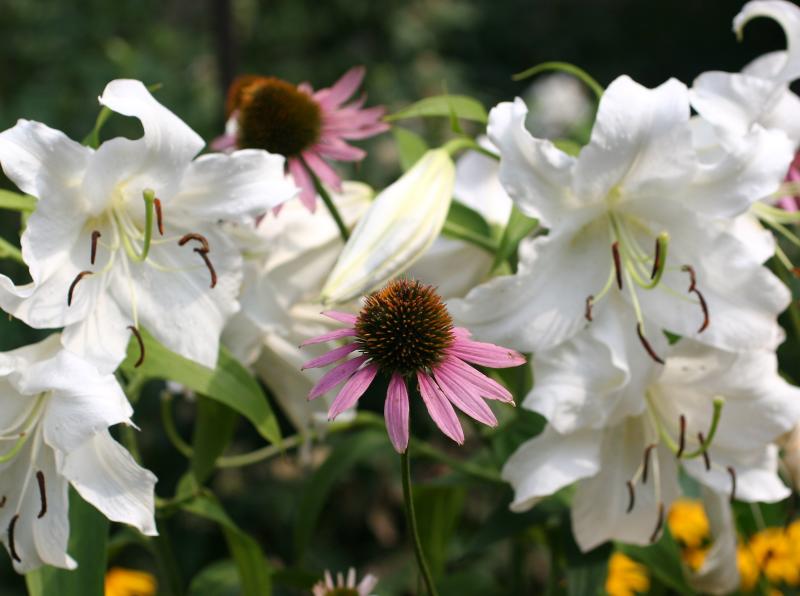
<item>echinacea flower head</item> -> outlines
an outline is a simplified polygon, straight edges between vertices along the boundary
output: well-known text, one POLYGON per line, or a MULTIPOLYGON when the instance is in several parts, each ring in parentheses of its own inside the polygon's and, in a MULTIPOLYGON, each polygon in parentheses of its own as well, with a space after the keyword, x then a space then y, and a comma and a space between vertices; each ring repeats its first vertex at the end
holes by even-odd
POLYGON ((315 584, 312 588, 312 596, 370 596, 372 590, 379 581, 374 575, 370 574, 365 575, 360 582, 356 583, 357 578, 355 568, 350 568, 345 579, 341 573, 337 573, 337 577, 335 583, 330 572, 326 570, 324 574, 324 579, 315 584))
POLYGON ((351 145, 346 141, 364 139, 388 130, 389 125, 380 121, 386 110, 380 106, 364 108, 365 96, 347 103, 360 85, 365 75, 364 67, 353 67, 331 87, 316 91, 307 83, 295 85, 274 77, 247 75, 237 78, 230 87, 226 108, 228 117, 225 134, 213 142, 214 149, 247 148, 263 149, 286 157, 288 170, 301 190, 300 199, 309 210, 314 211, 316 207, 316 190, 308 168, 323 182, 337 191, 341 191, 341 178, 328 161, 354 162, 362 160, 366 154, 364 150, 351 145))
POLYGON ((309 394, 309 399, 314 399, 344 382, 328 413, 330 420, 355 405, 379 373, 390 377, 384 411, 390 440, 398 453, 406 450, 409 438, 409 390, 417 387, 431 417, 443 433, 461 445, 464 440, 464 433, 453 406, 479 422, 492 426, 497 425, 497 418, 483 399, 493 399, 512 404, 512 395, 501 385, 469 365, 474 364, 496 368, 514 367, 526 362, 522 354, 496 345, 473 341, 467 329, 454 327, 448 311, 433 287, 411 280, 399 279, 388 283, 384 288, 366 297, 359 315, 330 311, 324 314, 348 326, 308 340, 305 345, 346 338, 348 343, 304 364, 303 368, 321 367, 341 360, 354 353, 358 355, 339 364, 322 377, 309 394))
POLYGON ((126 449, 111 437, 107 428, 118 423, 131 424, 132 409, 114 375, 101 373, 90 363, 61 348, 58 335, 52 335, 42 342, 0 354, 0 505, 0 538, 8 551, 16 571, 23 573, 45 564, 71 569, 77 565, 67 552, 69 534, 68 489, 70 485, 89 503, 111 520, 130 524, 146 535, 156 535, 154 516, 154 475, 138 465, 126 449))
POLYGON ((614 552, 609 560, 605 588, 606 593, 610 596, 633 596, 637 594, 645 594, 649 591, 650 585, 649 573, 646 567, 620 552, 614 552))
POLYGON ((152 574, 142 571, 118 567, 112 567, 106 574, 104 584, 104 596, 154 596, 157 592, 157 583, 156 579, 152 574))
POLYGON ((0 277, 0 306, 34 328, 65 328, 62 338, 66 348, 89 357, 105 369, 113 370, 123 358, 132 333, 138 337, 141 326, 173 352, 212 368, 216 365, 219 337, 226 319, 238 309, 237 297, 242 275, 241 256, 218 222, 222 221, 247 221, 295 195, 296 190, 284 173, 284 158, 254 149, 197 157, 204 143, 194 131, 155 99, 140 81, 118 79, 109 83, 98 101, 114 112, 139 119, 145 134, 139 139, 113 138, 93 150, 40 123, 24 120, 0 134, 0 161, 7 176, 23 191, 39 199, 21 239, 22 256, 30 271, 32 283, 16 287, 7 277, 0 277))

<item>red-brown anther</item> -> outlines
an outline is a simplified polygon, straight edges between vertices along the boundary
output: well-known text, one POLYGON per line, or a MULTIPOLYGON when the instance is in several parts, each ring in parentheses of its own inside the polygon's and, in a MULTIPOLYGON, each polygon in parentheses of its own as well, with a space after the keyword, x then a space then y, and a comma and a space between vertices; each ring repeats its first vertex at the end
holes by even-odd
POLYGON ((687 291, 692 293, 695 289, 696 285, 696 276, 694 268, 690 265, 683 265, 680 270, 688 273, 690 277, 690 285, 687 291))
POLYGON ((41 519, 45 515, 47 511, 47 501, 45 483, 44 473, 40 470, 36 474, 37 482, 39 490, 40 495, 41 507, 37 519, 41 519))
POLYGON ((594 297, 593 295, 589 295, 586 299, 585 310, 585 317, 587 321, 592 322, 593 319, 592 314, 593 303, 594 297))
POLYGON ((793 267, 791 271, 794 276, 800 278, 800 268, 796 267, 793 267))
POLYGON ((680 270, 688 273, 690 277, 690 285, 687 291, 690 293, 694 293, 698 298, 701 309, 703 313, 703 322, 699 328, 697 333, 701 333, 706 330, 710 322, 709 310, 704 296, 696 286, 696 274, 694 268, 689 265, 683 265, 680 270))
POLYGON ((621 261, 619 250, 619 242, 615 241, 611 246, 613 259, 615 268, 616 278, 617 284, 619 289, 622 290, 623 286, 622 276, 621 261))
POLYGON ((101 236, 101 232, 94 230, 91 235, 91 247, 90 260, 92 265, 96 264, 95 263, 97 250, 98 241, 101 236))
POLYGON ((85 277, 93 273, 90 271, 81 271, 76 277, 70 285, 68 292, 67 301, 68 307, 70 306, 73 298, 73 293, 78 283, 85 277))
POLYGON ((731 484, 730 501, 733 502, 735 498, 736 492, 736 487, 737 481, 735 469, 731 466, 727 466, 726 469, 731 478, 731 484))
POLYGON ((661 263, 661 246, 657 237, 655 244, 654 256, 654 260, 652 269, 651 274, 651 280, 654 279, 660 267, 661 263))
POLYGON ((686 429, 686 420, 685 416, 681 414, 679 420, 680 427, 679 440, 679 444, 678 449, 676 453, 676 459, 681 457, 685 447, 686 429))
POLYGON ((711 466, 710 457, 708 453, 708 450, 705 444, 705 440, 704 436, 702 432, 698 432, 698 439, 700 446, 703 451, 702 452, 705 467, 706 471, 711 471, 711 466))
POLYGON ((3 495, 1 499, 0 497, 0 508, 4 507, 7 501, 7 499, 6 495, 3 495))
POLYGON ((649 465, 650 455, 651 451, 656 447, 656 444, 650 444, 644 449, 643 463, 642 484, 646 484, 648 476, 649 465))
POLYGON ((201 250, 208 252, 210 251, 210 247, 207 239, 203 235, 196 233, 186 233, 178 242, 179 246, 183 246, 187 243, 193 240, 199 242, 201 245, 201 250))
POLYGON ((639 339, 649 356, 655 361, 660 364, 665 364, 664 360, 656 353, 649 342, 646 338, 643 332, 641 323, 637 323, 637 332, 639 339))
POLYGON ((135 368, 139 367, 144 362, 145 356, 145 346, 141 335, 138 329, 134 326, 131 325, 127 327, 132 332, 138 343, 140 351, 140 355, 135 364, 134 365, 135 368))
POLYGON ((196 248, 193 250, 200 255, 207 267, 209 271, 211 277, 210 288, 215 288, 217 281, 217 275, 212 263, 208 257, 207 252, 209 252, 202 249, 196 248))
POLYGON ((162 207, 160 199, 155 198, 153 202, 155 210, 157 226, 160 235, 162 236, 164 235, 164 231, 162 213, 162 207))
POLYGON ((626 514, 632 512, 635 502, 635 491, 634 486, 632 481, 628 480, 626 484, 628 489, 629 495, 629 503, 626 510, 626 514))
POLYGON ((19 518, 19 514, 15 514, 10 521, 7 531, 9 547, 10 554, 15 561, 21 562, 21 559, 16 551, 14 537, 14 532, 15 526, 19 518))
POLYGON ((664 505, 662 501, 658 505, 658 514, 656 526, 650 538, 650 543, 654 543, 658 537, 659 533, 662 528, 664 521, 664 505))

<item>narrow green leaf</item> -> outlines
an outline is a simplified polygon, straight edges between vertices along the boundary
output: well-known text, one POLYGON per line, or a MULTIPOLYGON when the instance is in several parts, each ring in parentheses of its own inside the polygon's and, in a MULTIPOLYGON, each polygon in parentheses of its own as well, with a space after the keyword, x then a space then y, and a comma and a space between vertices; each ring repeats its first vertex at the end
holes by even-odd
POLYGON ((0 208, 10 210, 25 212, 30 212, 34 211, 36 207, 37 199, 33 196, 2 189, 0 189, 0 208))
POLYGON ((410 169, 416 162, 429 148, 427 143, 421 136, 410 130, 399 126, 395 126, 391 128, 397 147, 400 161, 403 171, 410 169))
POLYGON ((633 559, 645 565, 653 576, 666 586, 677 593, 688 596, 692 596, 696 593, 688 584, 685 578, 681 562, 679 548, 666 527, 664 533, 659 542, 646 547, 617 543, 616 548, 633 559))
POLYGON ((239 585, 240 581, 237 568, 231 559, 226 559, 217 561, 204 568, 192 579, 188 592, 188 596, 239 596, 240 592, 239 585))
POLYGON ((78 564, 77 569, 70 571, 46 566, 26 574, 26 582, 30 596, 104 596, 104 578, 106 567, 106 549, 109 525, 108 520, 91 505, 85 502, 75 490, 70 487, 69 498, 69 510, 70 532, 68 552, 78 564))
POLYGON ((586 596, 593 595, 602 596, 605 592, 604 587, 608 569, 608 561, 613 549, 609 542, 586 553, 582 552, 575 542, 568 525, 564 525, 563 531, 565 535, 564 539, 566 556, 566 568, 565 572, 567 585, 567 596, 586 596))
POLYGON ((264 392, 258 383, 251 375, 225 348, 221 347, 216 370, 212 370, 173 353, 163 346, 144 330, 142 334, 146 356, 142 365, 138 369, 133 366, 139 356, 139 345, 134 341, 129 345, 127 359, 121 364, 123 371, 127 374, 137 373, 147 379, 168 379, 182 384, 195 392, 224 404, 248 419, 255 427, 261 436, 271 443, 279 443, 281 438, 277 420, 264 392))
POLYGON ((443 117, 452 118, 453 116, 485 124, 488 119, 486 110, 480 102, 470 97, 461 95, 440 95, 423 99, 385 118, 386 121, 394 121, 404 119, 420 117, 443 117))
POLYGON ((326 460, 313 474, 302 491, 294 528, 294 543, 297 560, 302 558, 314 533, 318 519, 330 492, 338 480, 345 476, 348 470, 361 461, 388 447, 388 442, 384 433, 365 431, 349 437, 339 443, 326 460))
POLYGON ((414 489, 414 503, 422 546, 434 576, 439 577, 443 574, 447 557, 447 550, 463 508, 465 493, 465 486, 434 486, 416 485, 414 489))
POLYGON ((465 241, 476 245, 493 254, 497 249, 497 244, 491 235, 491 228, 480 213, 454 199, 451 203, 445 223, 442 229, 442 234, 448 237, 465 241))
POLYGON ((272 592, 272 586, 269 565, 259 544, 250 536, 240 529, 228 515, 213 495, 206 493, 185 503, 181 508, 193 514, 215 522, 220 525, 227 542, 229 550, 238 570, 241 586, 241 593, 245 596, 269 596, 272 592))
POLYGON ((218 457, 223 453, 233 436, 238 416, 236 412, 219 402, 201 396, 197 402, 197 414, 195 420, 191 469, 198 483, 203 484, 213 471, 218 457))
POLYGON ((519 244, 525 237, 536 229, 539 223, 537 219, 525 216, 515 205, 512 210, 495 256, 495 260, 492 269, 494 271, 500 268, 501 265, 515 255, 519 244))
POLYGON ((524 71, 511 76, 514 81, 520 81, 531 77, 543 72, 554 71, 564 72, 574 76, 580 80, 590 88, 594 93, 599 101, 605 91, 602 86, 590 75, 586 71, 579 67, 570 63, 555 61, 550 61, 539 64, 524 71))

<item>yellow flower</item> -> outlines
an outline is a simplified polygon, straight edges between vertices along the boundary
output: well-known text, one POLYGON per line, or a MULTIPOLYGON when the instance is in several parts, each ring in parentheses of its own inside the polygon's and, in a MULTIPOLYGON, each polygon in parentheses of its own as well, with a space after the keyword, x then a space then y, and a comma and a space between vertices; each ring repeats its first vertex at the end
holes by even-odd
POLYGON ((105 580, 105 596, 154 596, 157 591, 157 583, 155 578, 151 573, 116 567, 111 569, 106 573, 105 580))
POLYGON ((680 544, 688 549, 699 549, 708 538, 710 533, 709 522, 702 504, 699 500, 679 499, 673 503, 668 514, 667 523, 671 534, 680 544))
POLYGON ((691 571, 697 571, 702 565, 708 553, 708 548, 703 547, 701 548, 691 548, 687 547, 681 550, 681 558, 691 571))
POLYGON ((782 582, 792 586, 800 585, 800 568, 798 564, 797 549, 791 541, 789 533, 782 528, 770 527, 755 534, 750 539, 749 548, 758 566, 770 583, 778 584, 782 582))
POLYGON ((605 590, 609 596, 632 596, 637 593, 644 594, 649 590, 650 584, 648 572, 646 567, 634 561, 622 553, 614 552, 609 560, 608 573, 605 585, 605 590))
POLYGON ((757 584, 760 573, 759 566, 757 561, 747 545, 740 544, 737 548, 737 567, 740 575, 741 587, 743 591, 747 592, 752 590, 757 584))

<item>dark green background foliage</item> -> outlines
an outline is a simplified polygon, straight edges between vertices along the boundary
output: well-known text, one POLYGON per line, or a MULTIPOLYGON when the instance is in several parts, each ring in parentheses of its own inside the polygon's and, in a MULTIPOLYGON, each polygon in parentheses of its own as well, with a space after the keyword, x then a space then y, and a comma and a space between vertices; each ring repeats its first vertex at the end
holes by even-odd
MULTIPOLYGON (((395 110, 423 97, 444 92, 472 95, 488 106, 523 92, 528 83, 514 83, 509 76, 541 61, 562 60, 582 66, 604 85, 623 72, 645 84, 656 85, 673 75, 688 83, 705 69, 737 70, 754 56, 784 44, 779 28, 773 22, 757 21, 748 26, 744 44, 736 44, 730 21, 742 4, 736 1, 678 2, 631 0, 331 0, 157 0, 0 0, 0 129, 12 126, 18 117, 40 120, 79 140, 92 128, 98 109, 96 98, 109 80, 125 76, 163 85, 156 96, 208 140, 222 132, 225 83, 236 73, 262 73, 327 87, 352 65, 366 64, 369 100, 395 110)), ((381 576, 380 594, 412 591, 413 563, 405 538, 398 464, 382 429, 340 434, 304 453, 301 463, 293 453, 254 466, 215 472, 208 483, 235 523, 259 543, 270 559, 276 594, 303 593, 325 568, 371 570, 381 576)), ((602 584, 608 550, 583 558, 576 553, 563 500, 555 498, 521 517, 507 512, 511 490, 500 482, 472 476, 417 458, 414 471, 420 483, 418 509, 427 549, 444 594, 527 594, 547 588, 556 594, 602 584)), ((206 510, 193 515, 184 511, 158 521, 169 535, 181 575, 179 585, 195 594, 236 594, 227 587, 237 580, 223 532, 206 510)), ((456 449, 434 431, 421 408, 412 408, 412 431, 447 452, 493 473, 518 444, 542 428, 540 417, 520 410, 504 412, 499 430, 471 427, 466 448, 456 449)), ((158 495, 169 499, 189 464, 164 438, 159 415, 160 382, 147 383, 135 414, 144 464, 159 476, 158 495)), ((109 563, 162 572, 151 546, 113 524, 109 563)), ((367 142, 370 155, 355 175, 379 187, 400 172, 394 144, 389 134, 367 142)), ((8 350, 43 336, 5 317, 0 319, 0 348, 8 350)), ((246 452, 264 444, 250 423, 238 420, 228 452, 246 452)), ((198 409, 185 399, 175 406, 178 429, 186 439, 205 430, 194 423, 198 409)), ((0 594, 24 594, 24 582, 12 572, 7 556, 0 556, 0 594)), ((2 213, 0 234, 16 242, 18 215, 2 213)), ((136 124, 114 117, 103 134, 136 134, 136 124)), ((430 121, 417 128, 433 142, 447 130, 447 122, 430 121)), ((381 392, 374 390, 361 403, 373 412, 382 412, 381 392)), ((510 384, 521 396, 528 381, 511 372, 510 384)), ((2 263, 2 270, 22 281, 25 269, 2 263)), ((293 430, 281 419, 284 436, 293 430)))

